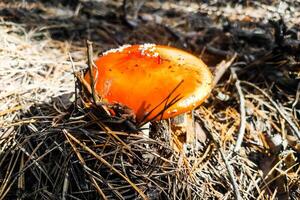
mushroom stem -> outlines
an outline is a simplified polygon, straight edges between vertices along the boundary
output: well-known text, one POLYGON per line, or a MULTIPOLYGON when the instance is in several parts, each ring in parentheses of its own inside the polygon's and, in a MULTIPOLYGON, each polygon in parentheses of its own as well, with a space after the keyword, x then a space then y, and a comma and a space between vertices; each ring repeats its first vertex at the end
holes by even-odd
POLYGON ((191 111, 177 116, 171 119, 171 129, 178 141, 179 142, 171 142, 172 146, 174 146, 174 144, 179 151, 181 151, 183 148, 185 143, 191 147, 195 147, 196 141, 195 142, 196 135, 194 119, 193 115, 193 111, 191 111))
POLYGON ((141 131, 142 132, 144 137, 147 138, 149 138, 150 126, 150 122, 147 123, 140 127, 141 131))

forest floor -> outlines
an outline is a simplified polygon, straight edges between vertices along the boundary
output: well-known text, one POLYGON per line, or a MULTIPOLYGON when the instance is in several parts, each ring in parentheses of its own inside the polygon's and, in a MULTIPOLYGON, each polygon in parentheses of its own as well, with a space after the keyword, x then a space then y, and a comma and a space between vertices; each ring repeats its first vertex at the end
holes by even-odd
POLYGON ((49 1, 43 0, 1 0, 0 5, 0 199, 191 199, 300 199, 300 29, 300 3, 291 0, 279 1, 271 0, 257 1, 230 1, 216 0, 209 3, 205 1, 154 1, 58 0, 49 1), (133 131, 125 124, 107 123, 90 108, 85 107, 77 93, 80 89, 73 73, 87 69, 86 40, 93 41, 94 59, 103 51, 125 44, 137 44, 150 43, 174 46, 192 53, 202 59, 213 72, 215 84, 210 97, 194 111, 195 120, 198 125, 196 147, 179 153, 173 150, 167 137, 169 129, 167 123, 161 122, 152 123, 149 138, 143 136, 140 131, 133 131))

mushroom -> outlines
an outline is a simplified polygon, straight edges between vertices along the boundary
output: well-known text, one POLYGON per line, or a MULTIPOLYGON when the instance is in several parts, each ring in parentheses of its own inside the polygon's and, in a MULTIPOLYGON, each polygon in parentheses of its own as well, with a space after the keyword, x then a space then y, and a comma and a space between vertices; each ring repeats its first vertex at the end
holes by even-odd
MULTIPOLYGON (((175 123, 174 129, 183 126, 180 124, 191 123, 189 115, 180 115, 191 111, 202 103, 210 93, 212 86, 212 74, 206 65, 198 58, 184 51, 172 47, 152 44, 144 44, 140 45, 124 45, 118 48, 104 52, 95 62, 97 67, 93 72, 93 77, 95 77, 95 83, 94 87, 97 94, 109 103, 119 103, 130 108, 136 116, 136 120, 138 124, 143 124, 146 122, 172 118, 175 123)), ((91 82, 90 73, 86 73, 85 80, 89 83, 91 82)))

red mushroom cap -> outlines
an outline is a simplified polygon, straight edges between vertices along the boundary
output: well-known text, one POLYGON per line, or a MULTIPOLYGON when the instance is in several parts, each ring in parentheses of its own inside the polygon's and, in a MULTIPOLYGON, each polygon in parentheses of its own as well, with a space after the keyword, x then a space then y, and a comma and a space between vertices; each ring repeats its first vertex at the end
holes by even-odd
MULTIPOLYGON (((138 122, 164 119, 172 117, 191 110, 200 105, 210 93, 212 86, 212 74, 206 65, 198 58, 184 51, 172 47, 150 44, 142 45, 125 45, 117 49, 113 49, 106 52, 96 60, 97 74, 93 72, 95 79, 95 85, 96 92, 110 103, 120 103, 127 106, 132 109, 136 116, 138 122)), ((90 84, 90 78, 89 73, 86 73, 85 80, 90 84)))

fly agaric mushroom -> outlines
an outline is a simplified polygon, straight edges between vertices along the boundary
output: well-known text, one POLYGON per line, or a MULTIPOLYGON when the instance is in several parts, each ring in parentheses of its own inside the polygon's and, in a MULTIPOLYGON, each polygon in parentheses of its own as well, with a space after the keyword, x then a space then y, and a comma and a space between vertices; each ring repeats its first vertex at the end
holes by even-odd
MULTIPOLYGON (((135 114, 137 123, 141 124, 145 122, 171 118, 190 111, 200 105, 210 93, 212 86, 212 74, 206 65, 198 58, 184 51, 172 47, 152 44, 144 44, 142 45, 126 45, 105 52, 97 59, 95 63, 97 67, 93 72, 95 91, 100 97, 110 103, 120 103, 130 108, 135 114)), ((90 73, 86 73, 85 80, 89 83, 91 82, 90 73)), ((182 117, 172 121, 181 121, 186 118, 182 117)))

